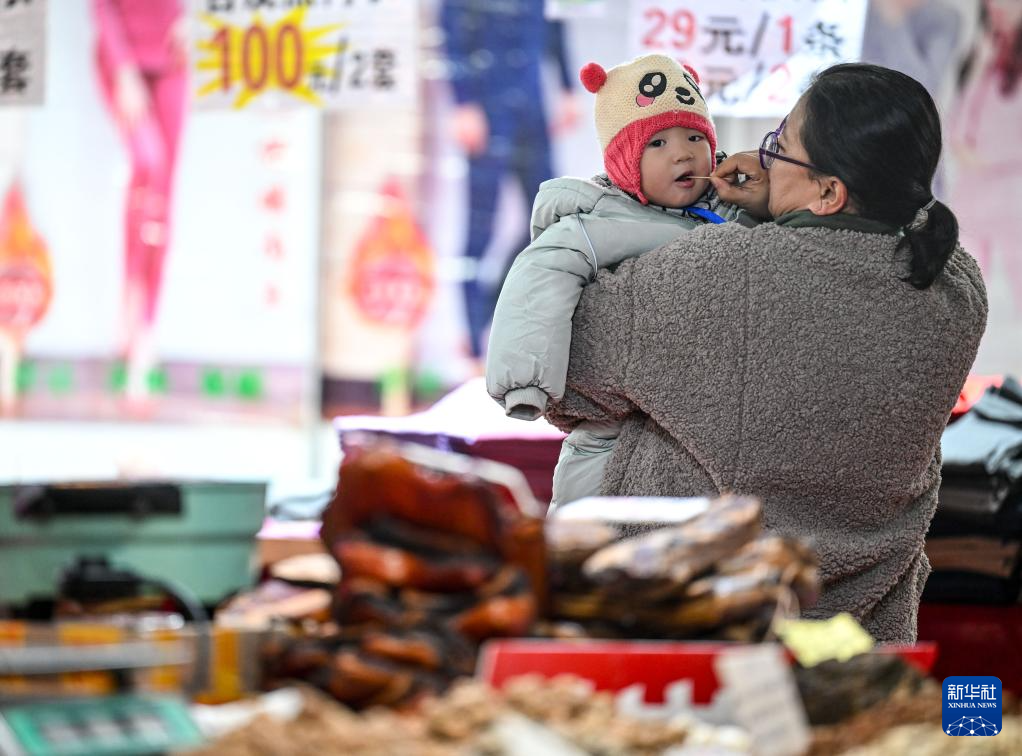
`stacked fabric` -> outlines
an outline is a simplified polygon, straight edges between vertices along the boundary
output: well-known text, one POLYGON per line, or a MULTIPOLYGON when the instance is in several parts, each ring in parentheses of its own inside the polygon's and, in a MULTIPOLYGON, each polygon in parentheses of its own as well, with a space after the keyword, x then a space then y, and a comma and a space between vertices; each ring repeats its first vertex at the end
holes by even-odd
POLYGON ((926 552, 933 569, 923 598, 930 601, 985 603, 1013 603, 1019 600, 1022 538, 1022 386, 1014 378, 1006 378, 1001 385, 990 387, 969 411, 946 429, 942 441, 943 465, 939 503, 927 540, 926 552))

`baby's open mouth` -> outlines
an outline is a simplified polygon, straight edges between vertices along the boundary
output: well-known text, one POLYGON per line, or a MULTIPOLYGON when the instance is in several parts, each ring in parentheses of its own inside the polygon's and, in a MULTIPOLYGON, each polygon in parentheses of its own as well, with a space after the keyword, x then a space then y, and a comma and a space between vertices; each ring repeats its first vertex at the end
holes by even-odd
POLYGON ((689 170, 681 174, 676 177, 675 181, 682 184, 684 186, 689 187, 694 184, 693 171, 689 170))

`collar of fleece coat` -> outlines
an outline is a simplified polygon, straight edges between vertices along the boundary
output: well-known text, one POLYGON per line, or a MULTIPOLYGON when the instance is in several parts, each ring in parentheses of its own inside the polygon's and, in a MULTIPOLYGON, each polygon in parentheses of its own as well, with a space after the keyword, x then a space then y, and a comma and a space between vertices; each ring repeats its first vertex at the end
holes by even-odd
POLYGON ((847 230, 896 236, 900 234, 900 229, 893 225, 852 214, 844 213, 823 216, 815 214, 808 210, 800 210, 785 214, 774 220, 775 225, 790 228, 824 228, 838 230, 847 230))

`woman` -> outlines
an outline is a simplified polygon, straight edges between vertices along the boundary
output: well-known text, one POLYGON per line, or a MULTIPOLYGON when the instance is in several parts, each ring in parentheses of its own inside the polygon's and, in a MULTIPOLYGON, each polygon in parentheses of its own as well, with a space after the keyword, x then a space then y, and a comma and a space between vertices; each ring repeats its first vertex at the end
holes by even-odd
POLYGON ((913 642, 919 598, 929 570, 922 544, 938 498, 941 433, 975 355, 987 315, 985 290, 976 262, 957 246, 957 223, 950 209, 932 199, 931 183, 941 150, 940 122, 932 100, 920 83, 901 73, 868 64, 844 64, 822 72, 779 128, 766 136, 758 159, 743 153, 722 163, 713 182, 723 198, 773 221, 750 229, 738 224, 707 226, 601 276, 587 288, 574 318, 567 394, 547 415, 563 430, 586 418, 623 420, 623 432, 605 473, 602 490, 607 495, 696 495, 735 491, 760 496, 767 530, 812 539, 820 554, 824 591, 810 618, 849 610, 880 642, 913 642), (741 186, 729 182, 740 172, 750 177, 741 186))
POLYGON ((127 361, 127 390, 131 399, 143 399, 148 393, 148 373, 155 364, 154 331, 167 251, 169 246, 174 173, 187 102, 187 41, 184 8, 181 0, 91 0, 97 35, 96 63, 105 103, 121 131, 132 169, 124 216, 125 281, 123 305, 124 351, 127 361))

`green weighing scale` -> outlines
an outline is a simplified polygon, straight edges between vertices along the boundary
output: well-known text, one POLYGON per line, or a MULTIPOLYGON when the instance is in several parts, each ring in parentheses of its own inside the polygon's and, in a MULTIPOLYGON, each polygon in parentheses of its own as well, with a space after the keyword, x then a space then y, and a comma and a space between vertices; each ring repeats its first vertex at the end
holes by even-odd
POLYGON ((0 753, 12 756, 132 756, 157 753, 194 747, 203 743, 203 737, 193 721, 183 700, 167 696, 119 695, 90 699, 77 699, 57 702, 16 704, 0 707, 0 753))
MULTIPOLYGON (((105 562, 146 575, 168 579, 189 591, 199 603, 209 605, 252 584, 257 566, 255 537, 265 518, 265 484, 257 482, 187 481, 113 482, 100 482, 0 486, 0 604, 18 607, 54 597, 61 572, 76 561, 105 562)), ((204 741, 191 717, 184 697, 131 693, 128 670, 167 664, 166 648, 137 642, 99 647, 0 648, 0 675, 47 675, 90 670, 115 670, 123 684, 121 692, 107 697, 29 699, 13 697, 15 689, 0 689, 0 756, 131 755, 181 750, 204 741)))
MULTIPOLYGON (((203 744, 204 738, 191 716, 184 699, 171 695, 132 694, 126 690, 110 696, 38 700, 11 698, 9 689, 7 700, 0 700, 0 754, 7 756, 130 756, 180 750, 203 744)), ((123 689, 131 686, 130 670, 186 662, 188 655, 181 649, 145 642, 131 642, 94 647, 52 647, 0 648, 0 675, 49 675, 72 672, 114 670, 123 689)))

